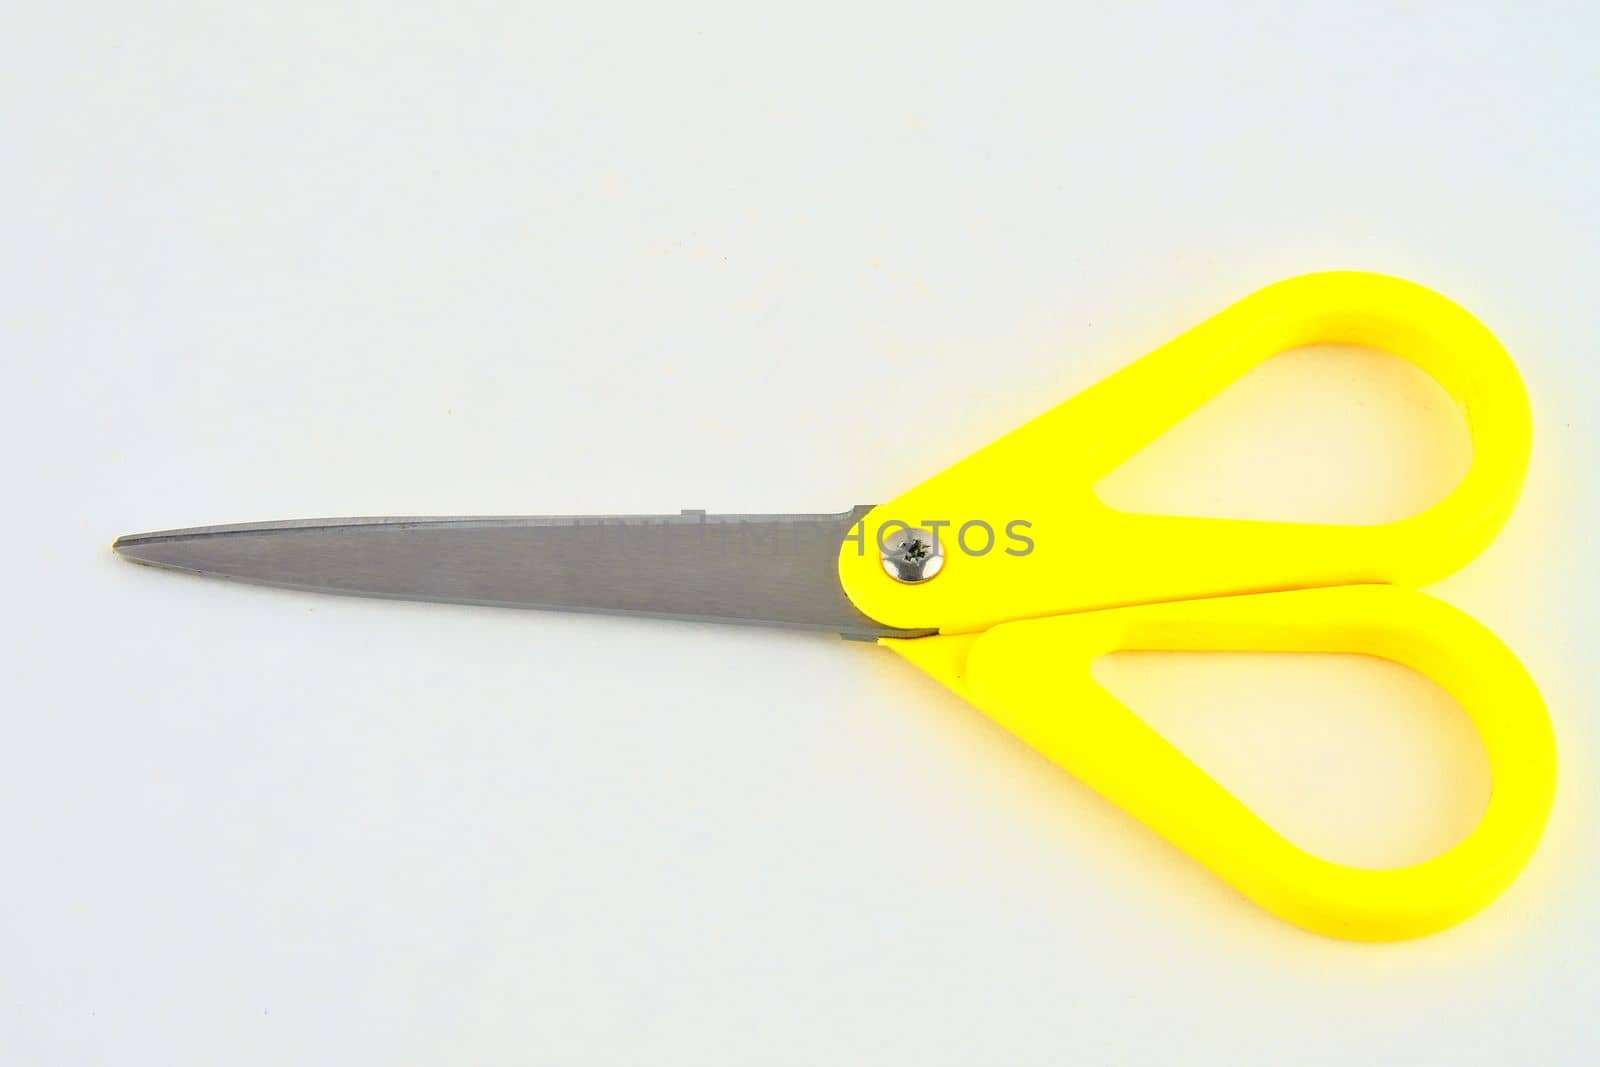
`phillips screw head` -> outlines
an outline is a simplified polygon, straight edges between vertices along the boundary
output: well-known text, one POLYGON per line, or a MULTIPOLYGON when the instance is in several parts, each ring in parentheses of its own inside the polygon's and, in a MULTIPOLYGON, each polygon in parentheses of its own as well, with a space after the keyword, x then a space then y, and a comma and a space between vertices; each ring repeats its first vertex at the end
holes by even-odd
POLYGON ((893 579, 904 584, 916 584, 930 580, 942 570, 945 558, 945 548, 931 531, 919 528, 897 528, 882 539, 881 559, 884 571, 893 579))

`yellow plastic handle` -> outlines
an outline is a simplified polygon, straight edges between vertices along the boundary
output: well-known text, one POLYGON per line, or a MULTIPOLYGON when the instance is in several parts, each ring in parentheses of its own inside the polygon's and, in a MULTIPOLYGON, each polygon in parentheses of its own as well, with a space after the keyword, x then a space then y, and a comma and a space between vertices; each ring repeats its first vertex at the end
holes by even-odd
POLYGON ((1488 630, 1458 610, 1416 591, 1373 584, 1159 604, 1004 624, 984 633, 883 641, 1054 761, 1169 839, 1268 910, 1315 932, 1356 940, 1394 940, 1427 934, 1465 919, 1495 898, 1525 865, 1544 829, 1554 794, 1557 761, 1550 723, 1538 690, 1513 654, 1488 630), (1090 665, 1104 653, 1127 650, 1317 651, 1371 654, 1404 664, 1438 681, 1466 710, 1482 736, 1494 781, 1488 807, 1476 829, 1452 849, 1416 866, 1385 870, 1350 868, 1315 857, 1285 839, 1093 680, 1090 665))
POLYGON ((1260 291, 866 516, 866 537, 846 542, 839 558, 840 578, 851 601, 868 616, 890 626, 970 633, 1007 620, 1166 600, 1369 582, 1417 585, 1441 577, 1473 557, 1498 532, 1520 494, 1531 442, 1531 411, 1521 377, 1495 337, 1463 308, 1419 285, 1376 274, 1337 272, 1295 277, 1260 291), (1112 509, 1095 496, 1095 483, 1146 444, 1264 359, 1285 350, 1316 343, 1344 343, 1380 348, 1415 363, 1439 382, 1461 407, 1472 437, 1474 459, 1465 479, 1443 500, 1413 517, 1380 525, 1305 524, 1133 514, 1112 509), (1007 555, 1005 540, 982 556, 951 550, 938 577, 922 585, 900 585, 883 572, 872 538, 895 521, 916 525, 930 521, 950 522, 947 539, 963 524, 979 520, 999 533, 1018 520, 1035 547, 1028 555, 1007 555))

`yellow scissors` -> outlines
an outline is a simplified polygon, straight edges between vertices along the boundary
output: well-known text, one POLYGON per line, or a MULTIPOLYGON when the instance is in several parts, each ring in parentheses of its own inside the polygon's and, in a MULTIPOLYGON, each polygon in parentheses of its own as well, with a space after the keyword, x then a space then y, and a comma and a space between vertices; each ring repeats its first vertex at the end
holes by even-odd
POLYGON ((1479 622, 1415 588, 1456 570, 1495 537, 1517 501, 1530 454, 1531 412, 1521 377, 1495 337, 1463 308, 1414 283, 1370 273, 1334 272, 1291 278, 1256 293, 889 503, 830 514, 329 519, 209 527, 121 537, 114 549, 135 562, 271 585, 346 594, 804 627, 877 642, 921 668, 1272 912, 1313 931, 1346 939, 1385 940, 1420 936, 1465 919, 1496 897, 1526 865, 1542 833, 1553 801, 1557 765, 1553 732, 1539 691, 1513 653, 1479 622), (1481 735, 1494 779, 1481 823, 1449 852, 1410 867, 1379 870, 1348 867, 1313 856, 1284 838, 1092 679, 1091 662, 1117 649, 1369 653, 1431 676, 1465 708, 1481 735), (1128 513, 1104 505, 1093 488, 1107 473, 1255 365, 1284 350, 1326 342, 1379 348, 1411 361, 1443 385, 1464 412, 1474 447, 1471 469, 1447 498, 1409 519, 1365 526, 1214 519, 1128 513))

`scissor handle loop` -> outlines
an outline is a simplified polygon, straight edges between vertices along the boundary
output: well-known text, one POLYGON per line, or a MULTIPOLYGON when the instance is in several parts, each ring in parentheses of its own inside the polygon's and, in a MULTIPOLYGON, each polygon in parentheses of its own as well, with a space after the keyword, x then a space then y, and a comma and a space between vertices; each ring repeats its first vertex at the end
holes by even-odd
POLYGON ((1169 603, 1002 624, 984 633, 883 642, 939 679, 1033 747, 1148 825, 1268 910, 1315 932, 1355 940, 1391 940, 1425 935, 1469 917, 1499 895, 1526 864, 1547 822, 1556 783, 1555 745, 1548 715, 1536 687, 1514 655, 1491 632, 1459 610, 1416 591, 1376 584, 1169 603), (1372 654, 1409 666, 1439 683, 1467 712, 1482 738, 1493 780, 1488 805, 1478 826, 1452 849, 1414 866, 1383 870, 1349 867, 1311 855, 1282 836, 1092 679, 1091 665, 1100 655, 1120 650, 1335 652, 1372 654))
POLYGON ((1261 290, 866 516, 866 538, 845 544, 838 565, 849 598, 869 617, 890 626, 970 633, 1007 620, 1158 601, 1357 583, 1425 584, 1452 571, 1480 552, 1504 524, 1520 492, 1531 448, 1531 412, 1521 377, 1496 337, 1463 308, 1420 285, 1374 273, 1332 272, 1295 277, 1261 290), (1473 461, 1463 480, 1443 499, 1412 517, 1375 525, 1274 522, 1127 513, 1103 504, 1093 488, 1110 471, 1261 361, 1289 349, 1327 342, 1379 348, 1416 364, 1449 392, 1463 413, 1472 439, 1473 461), (937 580, 903 586, 887 576, 871 549, 871 532, 892 521, 919 523, 929 519, 961 524, 980 519, 998 532, 1020 519, 1034 548, 1026 555, 950 553, 937 580))

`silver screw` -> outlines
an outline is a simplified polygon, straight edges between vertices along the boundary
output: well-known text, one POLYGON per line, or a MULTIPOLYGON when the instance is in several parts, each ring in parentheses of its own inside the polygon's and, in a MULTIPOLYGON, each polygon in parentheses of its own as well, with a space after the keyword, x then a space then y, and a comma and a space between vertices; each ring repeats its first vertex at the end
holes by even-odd
POLYGON ((898 528, 882 539, 882 566, 890 577, 901 583, 914 584, 930 580, 942 571, 945 555, 944 544, 937 543, 933 534, 921 528, 898 528))

